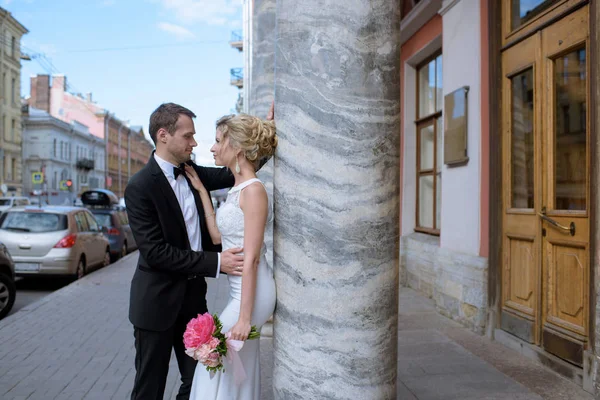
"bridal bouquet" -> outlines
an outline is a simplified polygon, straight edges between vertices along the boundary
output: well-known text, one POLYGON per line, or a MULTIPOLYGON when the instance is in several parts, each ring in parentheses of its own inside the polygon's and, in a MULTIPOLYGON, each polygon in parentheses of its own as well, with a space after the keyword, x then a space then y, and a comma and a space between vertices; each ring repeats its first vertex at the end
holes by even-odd
MULTIPOLYGON (((186 354, 206 366, 207 371, 214 372, 221 370, 225 371, 223 363, 224 358, 232 364, 236 381, 245 379, 245 373, 237 352, 243 347, 244 341, 230 339, 228 331, 225 335, 222 331, 222 324, 216 314, 212 315, 206 313, 201 314, 191 320, 187 325, 183 337, 184 343, 186 350, 186 354)), ((260 335, 255 326, 252 326, 248 339, 257 339, 260 335)))

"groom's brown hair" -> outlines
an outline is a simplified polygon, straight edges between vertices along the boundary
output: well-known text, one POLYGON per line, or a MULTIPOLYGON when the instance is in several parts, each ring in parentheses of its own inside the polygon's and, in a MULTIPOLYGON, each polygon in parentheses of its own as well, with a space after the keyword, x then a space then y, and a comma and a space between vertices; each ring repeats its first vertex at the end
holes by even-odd
POLYGON ((155 145, 157 142, 157 133, 159 129, 164 128, 172 135, 175 133, 176 128, 176 124, 180 114, 186 115, 193 119, 197 116, 192 111, 180 105, 173 103, 163 103, 150 115, 149 133, 155 145))

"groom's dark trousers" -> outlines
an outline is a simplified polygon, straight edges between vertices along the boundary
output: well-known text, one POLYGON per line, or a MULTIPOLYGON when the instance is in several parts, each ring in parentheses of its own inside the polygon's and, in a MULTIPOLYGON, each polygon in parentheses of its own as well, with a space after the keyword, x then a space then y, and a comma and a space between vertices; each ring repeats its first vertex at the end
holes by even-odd
MULTIPOLYGON (((146 166, 130 179, 125 192, 125 200, 130 225, 140 252, 137 267, 131 283, 129 318, 134 327, 136 356, 135 361, 136 374, 131 400, 163 400, 171 352, 175 351, 182 380, 177 400, 185 400, 189 398, 196 362, 184 353, 183 334, 189 320, 207 311, 205 277, 215 277, 218 269, 218 253, 220 247, 212 244, 206 225, 204 211, 197 192, 193 190, 201 231, 203 251, 191 251, 185 223, 178 201, 165 175, 152 156, 146 166)), ((200 179, 209 191, 233 186, 234 178, 227 169, 198 167, 193 165, 200 179)))

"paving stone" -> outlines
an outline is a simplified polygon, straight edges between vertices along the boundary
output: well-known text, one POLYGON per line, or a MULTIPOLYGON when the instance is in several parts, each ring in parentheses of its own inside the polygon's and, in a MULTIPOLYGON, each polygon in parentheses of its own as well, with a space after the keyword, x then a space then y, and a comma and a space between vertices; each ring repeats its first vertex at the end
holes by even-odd
MULTIPOLYGON (((133 253, 123 259, 51 294, 0 321, 0 400, 72 400, 129 399, 135 373, 133 329, 128 319, 129 286, 137 260, 137 253, 133 253)), ((410 289, 402 288, 400 296, 397 399, 410 400, 458 399, 465 400, 486 399, 537 400, 541 398, 588 400, 594 398, 544 367, 529 361, 507 348, 498 349, 498 344, 476 335, 437 313, 431 300, 410 289), (544 390, 539 381, 554 383, 560 390, 544 390)), ((273 339, 270 325, 261 339, 261 400, 272 400, 273 339)), ((228 301, 228 279, 223 275, 217 280, 208 279, 207 303, 211 312, 220 312, 228 301)), ((172 355, 164 399, 175 399, 180 383, 176 360, 172 355)))

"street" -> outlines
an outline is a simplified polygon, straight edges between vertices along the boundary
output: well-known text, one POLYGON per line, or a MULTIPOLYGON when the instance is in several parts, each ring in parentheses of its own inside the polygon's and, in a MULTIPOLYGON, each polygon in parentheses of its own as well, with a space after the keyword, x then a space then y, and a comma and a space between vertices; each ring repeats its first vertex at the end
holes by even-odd
POLYGON ((14 306, 9 314, 9 316, 53 292, 69 284, 71 280, 60 278, 49 279, 31 278, 17 278, 16 284, 17 290, 17 295, 14 306))
MULTIPOLYGON (((134 253, 59 290, 57 286, 22 282, 27 296, 38 295, 37 307, 25 307, 0 322, 0 399, 123 399, 129 397, 134 375, 134 357, 132 327, 127 317, 129 284, 136 265, 138 252, 134 253)), ((471 332, 436 312, 433 302, 410 289, 403 288, 400 295, 397 399, 479 399, 484 398, 534 400, 592 400, 592 396, 544 367, 501 345, 471 332)), ((274 357, 272 327, 267 327, 261 340, 261 399, 267 400, 275 397, 273 391, 273 371, 274 357)), ((228 279, 208 280, 207 301, 210 309, 219 312, 226 303, 228 294, 228 279)), ((174 399, 178 388, 178 374, 176 360, 172 357, 164 399, 174 399)))

